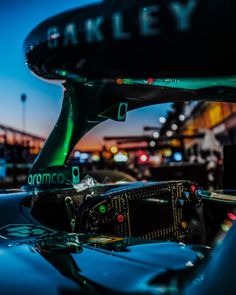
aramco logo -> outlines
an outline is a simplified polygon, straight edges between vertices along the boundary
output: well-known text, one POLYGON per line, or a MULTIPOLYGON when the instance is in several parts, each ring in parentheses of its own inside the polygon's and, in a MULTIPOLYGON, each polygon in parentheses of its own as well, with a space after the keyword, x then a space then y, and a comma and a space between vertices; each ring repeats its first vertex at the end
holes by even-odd
POLYGON ((43 185, 60 184, 64 184, 66 179, 63 173, 39 173, 35 174, 30 174, 27 179, 28 184, 31 185, 43 185))

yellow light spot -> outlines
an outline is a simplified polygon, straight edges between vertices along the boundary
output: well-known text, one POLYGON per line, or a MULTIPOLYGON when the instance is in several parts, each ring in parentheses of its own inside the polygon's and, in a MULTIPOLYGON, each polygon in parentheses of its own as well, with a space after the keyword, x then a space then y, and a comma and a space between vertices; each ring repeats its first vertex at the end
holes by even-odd
POLYGON ((182 223, 181 221, 181 225, 183 229, 186 229, 187 227, 187 222, 183 221, 182 223))
POLYGON ((110 150, 113 154, 116 154, 118 152, 118 148, 116 146, 112 146, 110 150))

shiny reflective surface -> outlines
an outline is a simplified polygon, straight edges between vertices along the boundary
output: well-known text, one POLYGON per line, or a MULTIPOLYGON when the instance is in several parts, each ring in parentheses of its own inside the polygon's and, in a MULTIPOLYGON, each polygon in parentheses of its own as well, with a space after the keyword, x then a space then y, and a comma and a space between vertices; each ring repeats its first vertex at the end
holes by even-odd
POLYGON ((148 0, 144 1, 118 1, 104 1, 99 4, 67 12, 45 21, 32 31, 25 43, 25 51, 29 67, 39 76, 51 79, 61 79, 102 78, 114 78, 118 77, 139 78, 155 77, 160 78, 179 77, 226 76, 235 74, 235 48, 234 35, 236 28, 234 21, 235 1, 231 0, 226 2, 218 0, 175 1, 161 1, 148 0))
POLYGON ((184 276, 188 276, 208 254, 208 248, 200 246, 194 248, 180 244, 168 242, 146 241, 138 239, 106 236, 91 236, 79 234, 71 234, 53 231, 43 227, 36 237, 33 229, 39 226, 32 218, 24 205, 20 205, 31 201, 29 194, 21 193, 0 196, 0 257, 2 268, 0 272, 5 278, 0 287, 1 293, 13 294, 17 291, 26 294, 41 294, 47 290, 47 294, 57 294, 63 291, 67 294, 72 294, 76 291, 80 294, 107 294, 119 292, 128 292, 144 294, 158 294, 170 287, 169 282, 159 285, 154 281, 166 273, 170 280, 178 280, 184 276), (15 215, 5 213, 10 203, 15 211, 15 215), (3 230, 5 226, 13 235, 7 236, 3 230), (17 232, 26 236, 15 235, 17 232), (22 281, 21 273, 25 273, 22 281), (41 287, 35 288, 36 285, 41 287))
MULTIPOLYGON (((197 81, 194 87, 189 80, 175 81, 159 80, 157 85, 124 83, 89 83, 84 77, 98 79, 123 77, 142 78, 145 72, 149 76, 162 78, 214 76, 228 77, 235 74, 235 43, 233 38, 236 28, 234 20, 235 1, 190 1, 185 7, 178 1, 151 1, 121 1, 117 11, 116 1, 105 1, 99 5, 67 13, 48 20, 35 29, 26 40, 25 48, 30 69, 39 76, 51 79, 67 79, 63 109, 56 126, 34 166, 32 171, 51 166, 64 165, 75 143, 92 127, 108 118, 123 120, 128 110, 163 101, 179 101, 197 99, 235 99, 234 77, 203 81, 197 81), (111 29, 106 36, 103 26, 111 29), (159 27, 154 26, 161 17, 159 27), (77 39, 83 35, 81 44, 77 39), (212 17, 209 23, 208 18, 211 12, 212 17), (127 23, 128 27, 122 27, 127 23)), ((177 243, 152 241, 152 242, 118 236, 89 235, 71 234, 47 227, 31 216, 32 197, 37 198, 39 194, 35 191, 0 196, 0 257, 3 267, 0 271, 2 279, 0 289, 1 293, 46 294, 94 294, 119 293, 160 294, 167 293, 208 294, 212 288, 221 295, 227 286, 234 292, 235 259, 230 258, 234 252, 235 230, 232 221, 227 229, 228 233, 219 250, 213 251, 209 264, 207 259, 208 246, 191 246, 177 243)), ((215 212, 205 215, 207 224, 210 229, 216 224, 217 230, 221 222, 215 212)), ((205 205, 211 208, 214 198, 205 198, 205 205)), ((233 209, 228 218, 235 218, 233 209)), ((47 198, 51 197, 51 191, 44 191, 48 194, 47 198)), ((214 244, 212 236, 207 240, 214 244)), ((225 204, 224 210, 232 209, 225 204)), ((196 186, 191 190, 195 194, 196 186)), ((118 221, 122 221, 120 213, 118 221)), ((224 200, 224 196, 217 196, 224 200)))

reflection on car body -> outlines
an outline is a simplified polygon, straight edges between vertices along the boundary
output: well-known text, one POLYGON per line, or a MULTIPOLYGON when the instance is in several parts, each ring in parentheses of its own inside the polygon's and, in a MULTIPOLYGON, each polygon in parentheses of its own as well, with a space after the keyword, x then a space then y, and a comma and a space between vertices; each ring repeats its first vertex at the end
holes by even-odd
MULTIPOLYGON (((211 169, 215 171, 222 154, 214 146, 217 142, 211 131, 203 132, 201 136, 188 126, 185 131, 193 130, 193 134, 177 134, 178 124, 172 123, 171 114, 164 123, 176 126, 169 130, 164 128, 151 144, 147 136, 149 152, 163 137, 166 141, 180 139, 180 147, 174 149, 178 156, 172 158, 166 153, 165 158, 167 165, 153 167, 152 175, 156 180, 145 181, 99 183, 90 176, 83 177, 78 166, 68 160, 75 145, 89 130, 108 119, 123 122, 128 111, 165 102, 173 102, 177 113, 178 103, 187 101, 192 110, 199 104, 190 102, 194 100, 203 102, 200 107, 207 101, 234 101, 236 93, 235 75, 236 57, 232 35, 236 30, 236 23, 232 21, 236 7, 235 1, 204 1, 136 1, 104 1, 98 4, 68 12, 49 19, 37 26, 27 37, 24 47, 28 66, 39 77, 63 81, 64 95, 61 113, 53 130, 30 170, 28 181, 19 193, 2 194, 0 198, 0 259, 5 266, 0 287, 1 294, 40 294, 44 292, 48 294, 156 294, 179 293, 183 294, 236 293, 234 248, 236 229, 234 222, 236 218, 236 202, 235 191, 209 192, 215 178, 211 169), (206 163, 194 163, 181 166, 171 162, 194 155, 194 148, 185 154, 184 140, 200 139, 209 138, 199 145, 203 148, 193 161, 201 159, 206 163), (208 181, 202 182, 209 187, 203 188, 194 179, 195 170, 190 178, 190 171, 199 167, 199 173, 207 173, 208 181), (178 172, 183 171, 184 179, 178 179, 178 172), (169 170, 176 176, 174 180, 170 179, 169 170), (19 280, 24 272, 25 281, 19 280), (219 24, 219 14, 224 21, 219 24), (112 30, 104 24, 112 24, 112 30), (207 21, 212 12, 211 23, 207 21), (104 38, 108 31, 109 39, 104 38)), ((145 169, 149 154, 142 151, 137 156, 137 163, 145 169)), ((233 171, 229 159, 232 151, 225 150, 225 172, 233 171)), ((223 189, 229 188, 233 181, 227 182, 223 175, 223 189)), ((183 128, 187 114, 178 113, 183 128)), ((119 159, 127 159, 127 154, 121 152, 119 159)), ((164 148, 174 150, 173 142, 164 148)), ((196 117, 191 117, 200 124, 196 117)))

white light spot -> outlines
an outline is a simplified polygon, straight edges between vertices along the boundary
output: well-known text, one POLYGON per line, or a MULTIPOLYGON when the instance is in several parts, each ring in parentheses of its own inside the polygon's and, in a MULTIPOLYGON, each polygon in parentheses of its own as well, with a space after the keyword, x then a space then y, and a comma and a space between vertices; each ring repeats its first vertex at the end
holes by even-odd
POLYGON ((159 122, 162 124, 166 123, 166 118, 162 116, 162 117, 159 118, 159 122))
POLYGON ((159 139, 159 135, 160 136, 158 132, 154 132, 153 134, 153 138, 157 139, 158 137, 159 139))
POLYGON ((175 131, 178 129, 178 125, 176 124, 172 124, 171 129, 175 131))
POLYGON ((155 147, 156 146, 156 142, 154 141, 150 141, 149 144, 150 147, 155 147))
POLYGON ((179 120, 182 121, 186 120, 185 119, 185 116, 182 114, 179 115, 179 120))
POLYGON ((174 134, 173 133, 171 130, 168 130, 166 133, 167 136, 170 137, 174 134))
POLYGON ((190 261, 189 260, 186 264, 187 267, 193 267, 195 265, 190 261))

